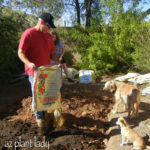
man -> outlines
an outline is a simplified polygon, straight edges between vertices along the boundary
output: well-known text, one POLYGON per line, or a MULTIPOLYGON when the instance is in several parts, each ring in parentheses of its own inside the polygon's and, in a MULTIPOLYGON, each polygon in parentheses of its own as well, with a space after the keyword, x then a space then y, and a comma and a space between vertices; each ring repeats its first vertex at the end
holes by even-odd
MULTIPOLYGON (((53 22, 53 16, 49 13, 43 13, 39 18, 39 20, 36 26, 28 29, 23 33, 21 38, 18 51, 18 55, 21 60, 25 65, 25 74, 27 74, 29 79, 29 81, 31 84, 32 94, 33 92, 33 86, 34 72, 37 68, 37 67, 45 65, 50 65, 51 63, 50 58, 52 57, 56 63, 57 59, 56 54, 56 48, 53 42, 52 36, 51 35, 48 31, 52 28, 55 28, 55 26, 53 22)), ((44 134, 45 116, 45 112, 43 111, 41 112, 34 112, 34 114, 36 118, 37 123, 40 128, 40 134, 44 134)))

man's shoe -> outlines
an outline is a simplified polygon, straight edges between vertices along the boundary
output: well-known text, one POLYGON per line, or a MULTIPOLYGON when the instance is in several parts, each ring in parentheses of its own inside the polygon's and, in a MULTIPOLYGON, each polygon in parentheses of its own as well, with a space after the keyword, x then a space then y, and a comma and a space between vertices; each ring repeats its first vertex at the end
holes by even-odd
POLYGON ((39 136, 43 136, 46 135, 47 131, 47 126, 46 128, 45 120, 40 119, 36 119, 37 124, 39 128, 39 134, 38 132, 39 136))

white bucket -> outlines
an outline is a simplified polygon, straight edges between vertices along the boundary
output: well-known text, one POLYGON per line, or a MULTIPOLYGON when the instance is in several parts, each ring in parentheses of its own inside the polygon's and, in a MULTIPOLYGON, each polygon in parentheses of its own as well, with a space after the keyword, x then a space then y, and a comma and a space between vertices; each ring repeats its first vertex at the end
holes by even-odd
POLYGON ((79 79, 80 83, 95 83, 95 75, 93 70, 80 70, 79 73, 79 79))

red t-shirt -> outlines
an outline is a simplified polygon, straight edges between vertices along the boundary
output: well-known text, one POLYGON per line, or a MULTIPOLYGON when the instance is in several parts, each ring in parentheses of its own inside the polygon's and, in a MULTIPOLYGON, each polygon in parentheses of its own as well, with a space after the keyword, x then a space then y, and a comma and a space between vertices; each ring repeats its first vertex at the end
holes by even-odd
MULTIPOLYGON (((25 53, 26 57, 38 67, 44 65, 50 65, 51 63, 50 59, 51 57, 51 53, 54 51, 56 51, 56 48, 53 41, 51 34, 47 32, 48 33, 44 33, 39 31, 34 27, 27 29, 22 35, 19 46, 19 48, 26 52, 25 53)), ((25 63, 25 74, 27 74, 33 76, 34 74, 34 70, 30 69, 25 63)))

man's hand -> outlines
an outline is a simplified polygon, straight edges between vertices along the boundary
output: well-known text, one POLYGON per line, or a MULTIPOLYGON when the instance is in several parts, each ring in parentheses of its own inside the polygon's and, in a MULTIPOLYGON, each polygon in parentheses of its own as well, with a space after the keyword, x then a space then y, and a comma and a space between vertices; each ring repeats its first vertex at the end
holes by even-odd
POLYGON ((36 70, 37 68, 35 64, 33 63, 28 63, 27 66, 31 69, 36 70))
POLYGON ((36 70, 37 68, 35 64, 29 61, 27 57, 26 56, 25 51, 21 49, 18 50, 18 55, 22 62, 27 65, 30 69, 36 70))

